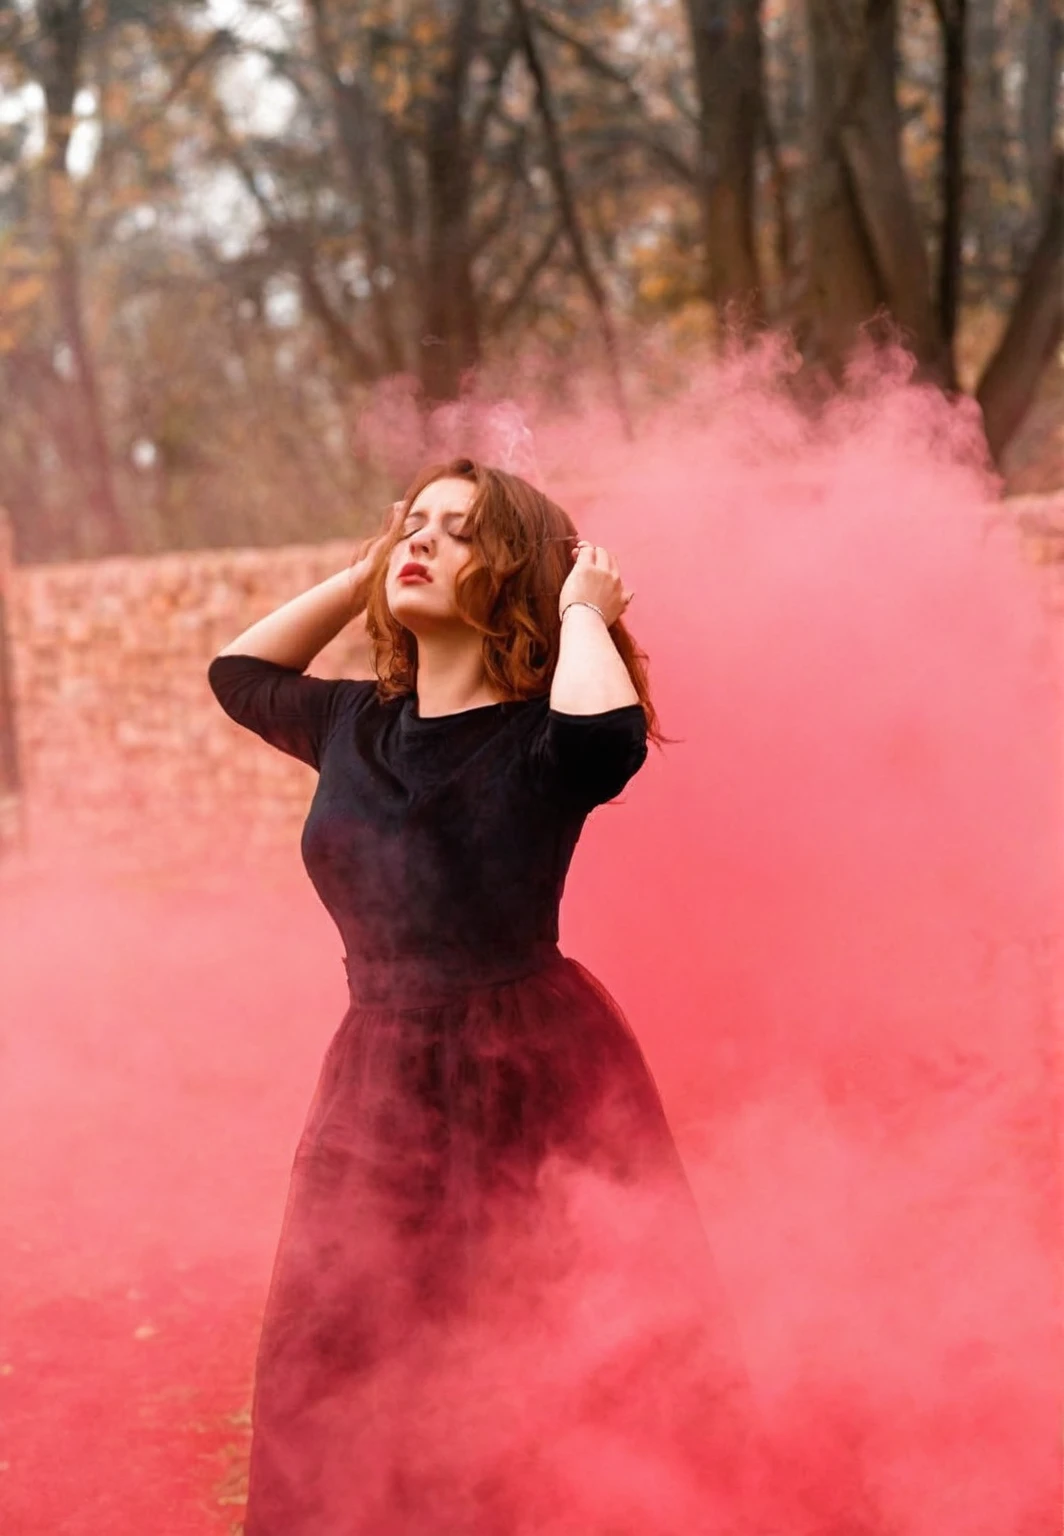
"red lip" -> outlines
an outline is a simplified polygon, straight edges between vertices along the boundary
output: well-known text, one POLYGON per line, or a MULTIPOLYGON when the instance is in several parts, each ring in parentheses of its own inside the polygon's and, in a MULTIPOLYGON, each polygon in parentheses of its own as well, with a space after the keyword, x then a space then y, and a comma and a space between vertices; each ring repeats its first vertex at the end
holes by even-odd
POLYGON ((401 568, 398 574, 398 579, 415 578, 431 581, 432 577, 426 567, 418 563, 409 562, 401 568))

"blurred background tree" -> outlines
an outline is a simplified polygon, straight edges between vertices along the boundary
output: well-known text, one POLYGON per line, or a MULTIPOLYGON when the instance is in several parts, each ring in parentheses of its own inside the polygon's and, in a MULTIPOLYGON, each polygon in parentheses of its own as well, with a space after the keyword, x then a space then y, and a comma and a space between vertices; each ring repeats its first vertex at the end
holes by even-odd
POLYGON ((1059 135, 1064 23, 1056 0, 514 0, 0 0, 0 489, 22 561, 234 543, 272 543, 356 533, 393 493, 407 468, 357 431, 358 410, 383 386, 413 410, 460 397, 471 368, 497 378, 534 349, 541 382, 562 397, 589 358, 604 365, 617 411, 638 435, 639 340, 656 334, 678 363, 773 328, 794 335, 810 382, 839 377, 860 333, 884 318, 901 332, 924 377, 980 400, 990 449, 1015 490, 1064 484, 1064 206, 1059 135))

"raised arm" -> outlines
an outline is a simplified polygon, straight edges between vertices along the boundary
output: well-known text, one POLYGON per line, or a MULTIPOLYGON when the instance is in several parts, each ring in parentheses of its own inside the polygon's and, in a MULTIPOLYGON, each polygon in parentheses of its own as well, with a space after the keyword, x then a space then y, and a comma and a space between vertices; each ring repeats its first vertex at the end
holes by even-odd
POLYGON ((548 708, 529 743, 528 764, 538 790, 561 798, 584 813, 618 795, 647 757, 647 719, 639 694, 608 630, 628 605, 616 561, 606 550, 581 542, 575 552, 575 562, 558 598, 562 618, 559 657, 552 682, 548 708))
POLYGON ((331 576, 247 628, 214 657, 206 672, 210 688, 229 717, 273 746, 319 770, 323 753, 346 692, 372 686, 304 676, 306 666, 352 617, 364 597, 357 566, 331 576))
POLYGON ((581 541, 575 552, 575 563, 559 594, 559 611, 563 614, 559 656, 552 681, 549 704, 553 710, 574 715, 594 714, 639 703, 639 696, 624 661, 609 635, 609 626, 619 618, 626 604, 617 561, 608 551, 581 541))
POLYGON ((374 557, 402 508, 402 503, 395 503, 386 516, 384 527, 378 535, 367 541, 353 565, 331 576, 290 600, 244 630, 219 652, 219 656, 234 655, 248 656, 303 671, 313 659, 346 625, 365 611, 367 582, 374 557))
POLYGON ((352 620, 365 610, 365 572, 360 562, 331 576, 288 601, 244 630, 218 652, 219 656, 235 655, 253 657, 302 672, 319 652, 352 620))
POLYGON ((218 652, 208 666, 208 681, 223 709, 234 721, 262 737, 265 741, 317 769, 337 720, 352 707, 359 707, 374 690, 372 681, 343 679, 327 680, 304 675, 305 669, 319 652, 350 622, 365 611, 368 579, 375 553, 397 511, 393 506, 382 533, 365 544, 353 566, 332 575, 249 626, 218 652))

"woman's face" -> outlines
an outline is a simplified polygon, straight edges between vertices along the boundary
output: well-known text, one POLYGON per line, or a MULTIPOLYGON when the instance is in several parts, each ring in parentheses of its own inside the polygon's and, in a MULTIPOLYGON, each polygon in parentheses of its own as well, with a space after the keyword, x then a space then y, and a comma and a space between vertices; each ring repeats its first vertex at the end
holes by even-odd
POLYGON ((455 578, 471 557, 467 514, 478 492, 475 483, 457 477, 435 480, 418 494, 401 527, 401 537, 391 552, 386 575, 385 590, 388 606, 396 621, 413 632, 460 619, 455 601, 455 578), (427 579, 404 578, 401 573, 409 565, 418 565, 427 572, 427 579))

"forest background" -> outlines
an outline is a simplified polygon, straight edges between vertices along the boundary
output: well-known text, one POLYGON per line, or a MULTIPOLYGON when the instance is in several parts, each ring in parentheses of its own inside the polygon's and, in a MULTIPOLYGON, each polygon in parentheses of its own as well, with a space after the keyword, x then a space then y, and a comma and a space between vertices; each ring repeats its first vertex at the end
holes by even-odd
POLYGON ((1064 15, 1048 0, 358 0, 0 0, 0 495, 23 563, 197 547, 308 542, 365 531, 411 471, 380 413, 408 422, 473 390, 506 394, 525 378, 563 407, 592 369, 627 431, 638 436, 641 404, 681 387, 691 366, 724 350, 784 342, 788 383, 814 411, 857 347, 897 335, 913 356, 916 376, 979 400, 991 455, 1013 492, 1064 486, 1064 204, 1060 134, 1064 15))

